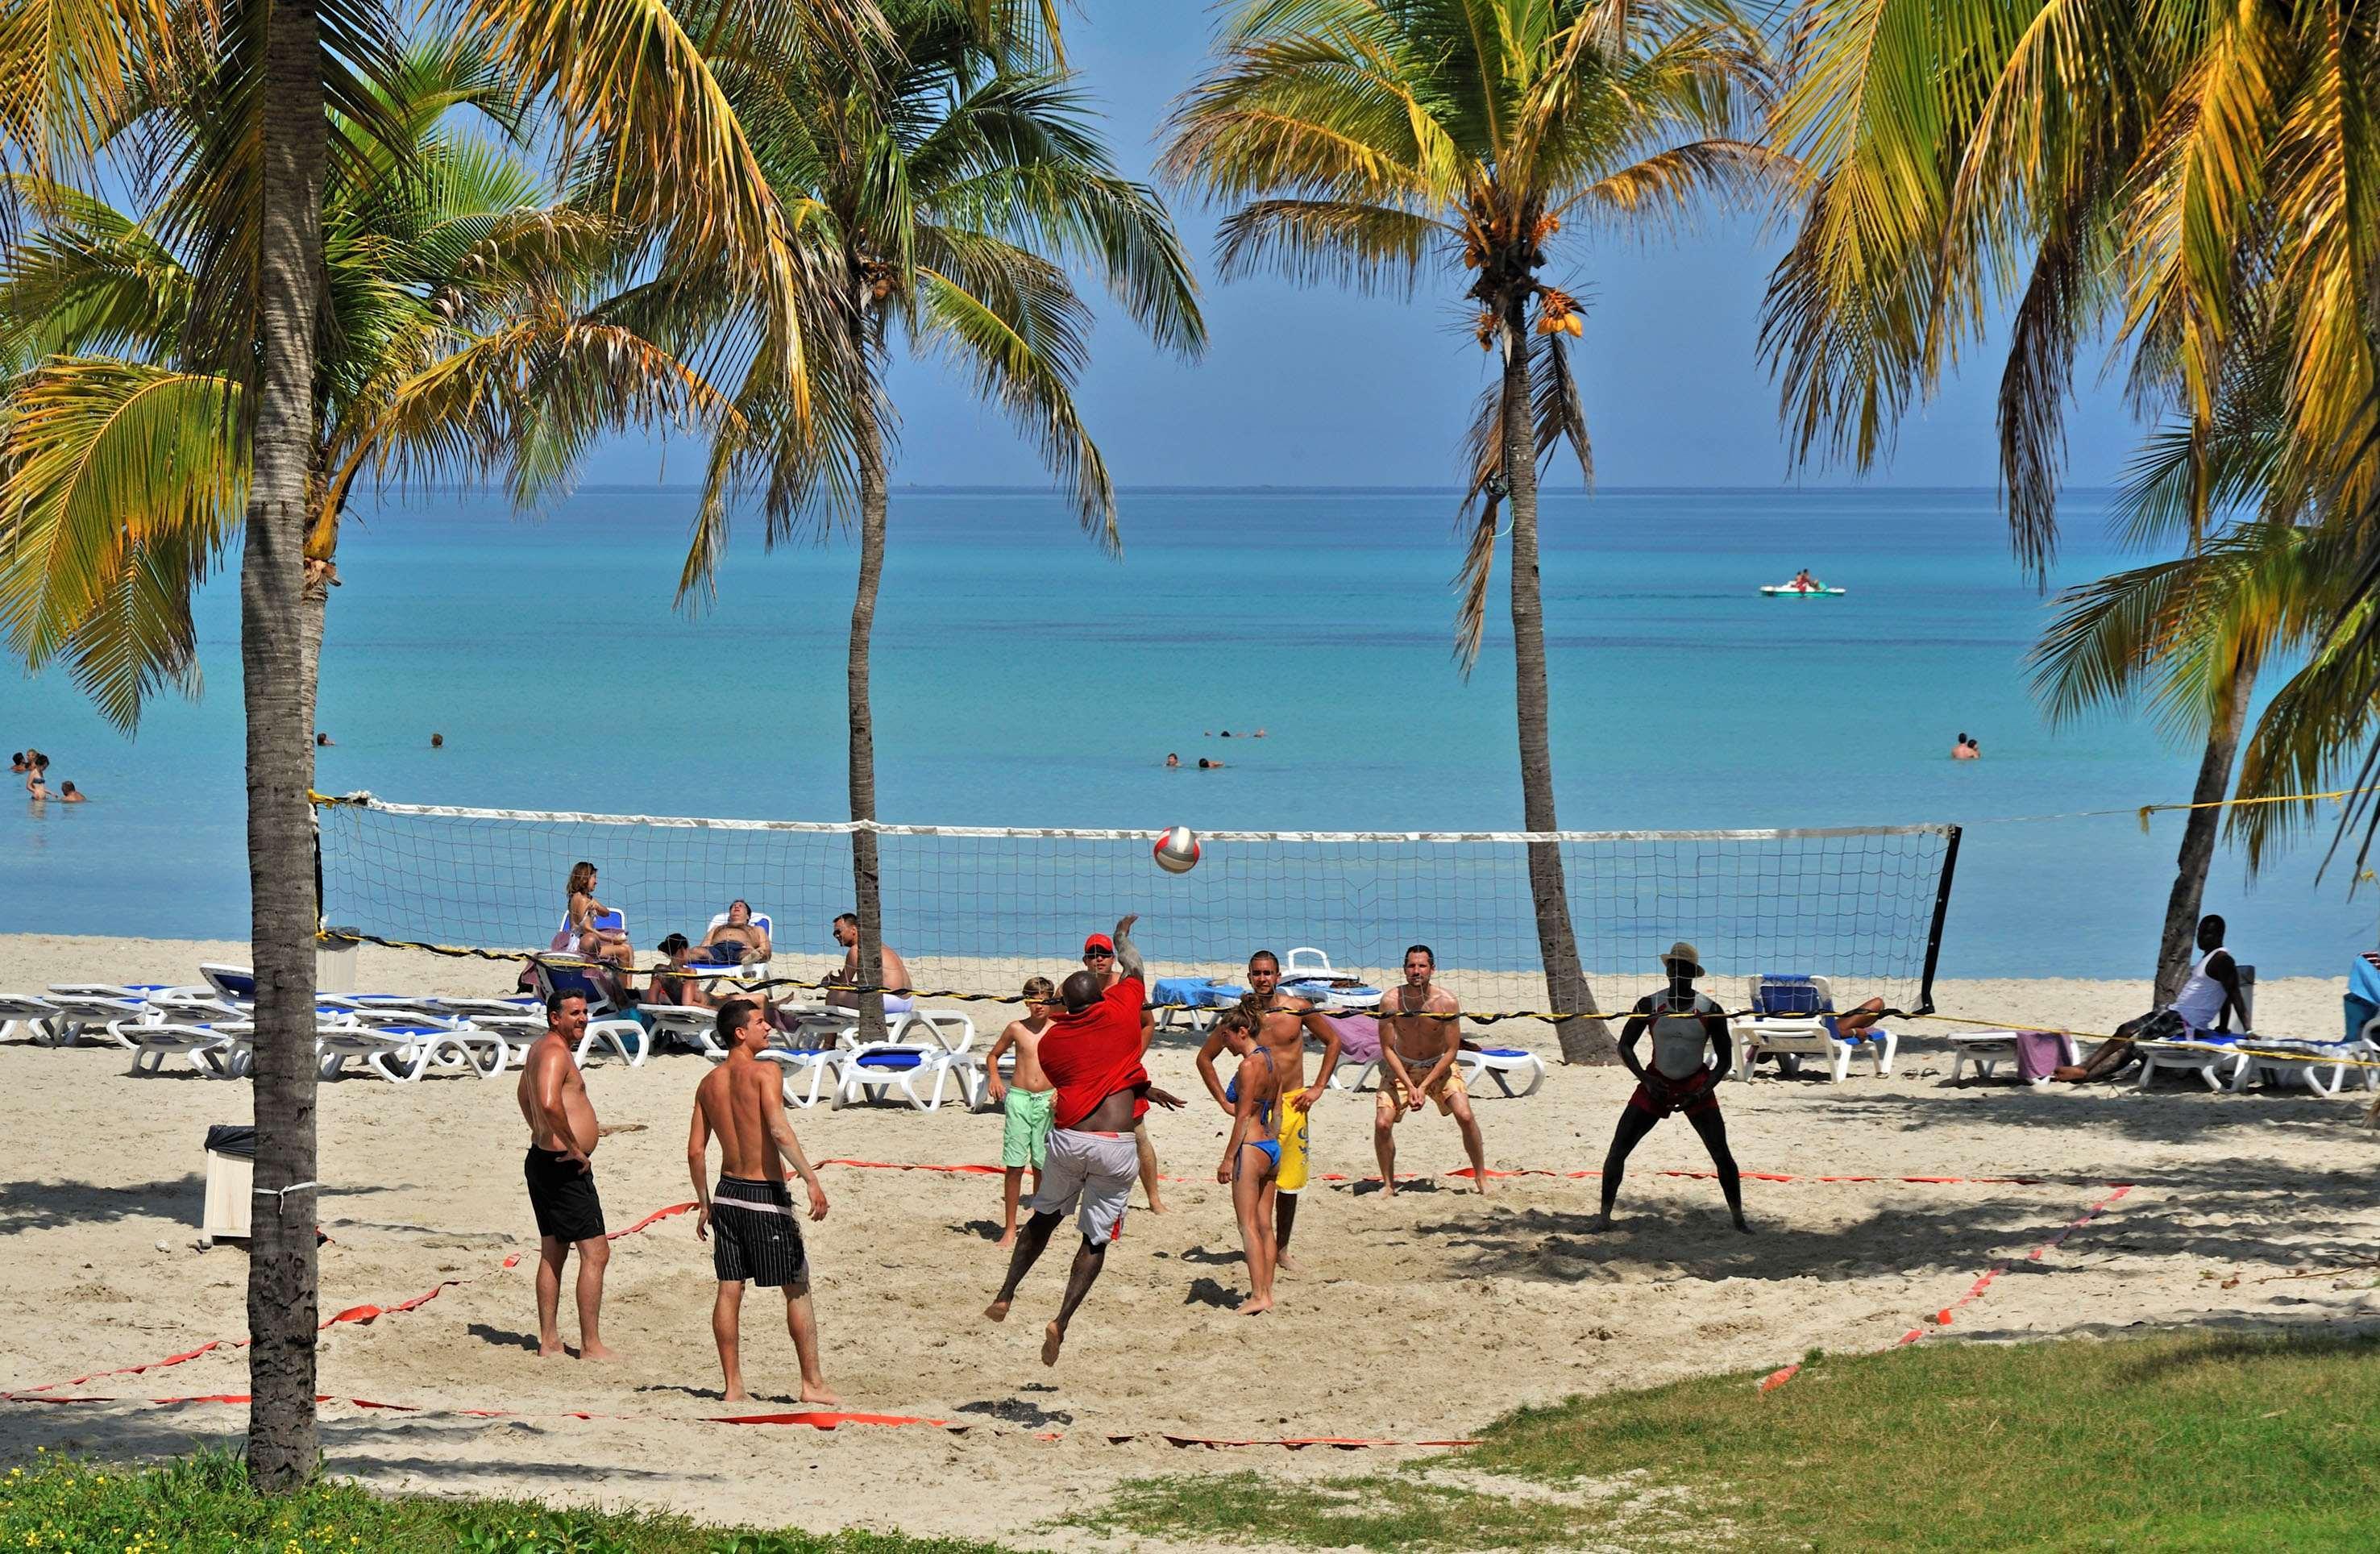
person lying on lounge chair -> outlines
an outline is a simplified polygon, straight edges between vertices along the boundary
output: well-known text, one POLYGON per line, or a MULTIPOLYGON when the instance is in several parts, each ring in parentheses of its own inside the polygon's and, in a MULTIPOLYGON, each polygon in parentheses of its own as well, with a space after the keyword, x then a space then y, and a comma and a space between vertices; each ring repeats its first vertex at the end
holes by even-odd
POLYGON ((695 950, 693 959, 704 963, 721 965, 764 963, 771 959, 771 948, 769 931, 754 921, 749 903, 738 898, 728 906, 725 921, 711 929, 695 950))
POLYGON ((2238 964, 2223 943, 2227 927, 2221 916, 2208 915, 2199 922, 2196 941, 2201 952, 2172 1003, 2119 1026, 2111 1039, 2102 1044, 2080 1066, 2060 1066, 2052 1073, 2055 1079, 2078 1083, 2116 1077, 2143 1059, 2137 1044, 2149 1039, 2187 1039, 2202 1032, 2229 1033, 2231 1014, 2238 1012, 2244 1026, 2247 1017, 2238 964))

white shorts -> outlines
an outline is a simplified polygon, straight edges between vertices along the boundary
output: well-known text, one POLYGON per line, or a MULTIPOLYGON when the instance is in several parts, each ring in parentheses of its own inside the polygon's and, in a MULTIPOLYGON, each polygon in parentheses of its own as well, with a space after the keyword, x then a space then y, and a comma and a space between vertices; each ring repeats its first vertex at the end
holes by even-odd
POLYGON ((1064 1213, 1079 1205, 1078 1224, 1085 1240, 1103 1247, 1118 1237, 1138 1166, 1135 1135, 1129 1132, 1112 1135, 1056 1128, 1049 1134, 1047 1159, 1039 1189, 1028 1205, 1035 1213, 1064 1213))

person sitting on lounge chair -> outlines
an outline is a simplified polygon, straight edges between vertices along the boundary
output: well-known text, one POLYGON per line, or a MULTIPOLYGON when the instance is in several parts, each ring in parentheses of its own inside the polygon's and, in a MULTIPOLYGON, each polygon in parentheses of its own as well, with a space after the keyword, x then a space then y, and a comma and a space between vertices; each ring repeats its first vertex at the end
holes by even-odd
POLYGON ((635 953, 624 929, 600 927, 597 920, 611 911, 592 894, 599 874, 592 862, 576 862, 566 882, 565 925, 552 948, 571 951, 585 958, 613 967, 633 967, 635 953))
POLYGON ((2210 914, 2201 919, 2195 940, 2201 952, 2172 1003, 2119 1026, 2111 1039, 2102 1044, 2080 1066, 2059 1066, 2052 1077, 2076 1083, 2115 1077, 2143 1058, 2137 1045, 2144 1040, 2186 1039, 2204 1031, 2228 1033, 2231 1014, 2237 1010, 2245 1025, 2247 1016, 2238 965, 2223 942, 2227 927, 2222 917, 2210 914))
MULTIPOLYGON (((835 941, 846 950, 843 968, 825 978, 830 988, 823 997, 828 1005, 847 1008, 860 1008, 860 995, 848 989, 864 985, 859 958, 859 923, 854 913, 840 914, 831 928, 835 941)), ((902 990, 882 996, 882 1008, 886 1014, 909 1013, 914 1007, 914 999, 908 994, 909 976, 901 955, 888 943, 880 943, 883 988, 902 990)))
POLYGON ((724 921, 712 928, 695 950, 693 959, 708 964, 733 965, 767 962, 771 959, 771 946, 768 930, 754 921, 750 904, 739 898, 729 904, 724 921))
MULTIPOLYGON (((670 974, 659 968, 651 974, 642 1002, 648 1004, 674 1005, 689 1007, 714 1007, 714 1001, 706 993, 698 976, 670 974)), ((685 934, 672 932, 656 946, 657 951, 668 958, 671 970, 691 971, 694 953, 685 934)))

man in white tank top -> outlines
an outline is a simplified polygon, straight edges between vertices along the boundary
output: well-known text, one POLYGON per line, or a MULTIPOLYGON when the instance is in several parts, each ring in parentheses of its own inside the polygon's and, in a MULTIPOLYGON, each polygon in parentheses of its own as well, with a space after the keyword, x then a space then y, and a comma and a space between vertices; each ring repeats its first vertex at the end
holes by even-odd
POLYGON ((1693 983, 1704 973, 1695 947, 1680 941, 1659 958, 1670 985, 1663 991, 1638 1000, 1620 1038, 1619 1055, 1639 1081, 1617 1124, 1601 1172, 1601 1212, 1591 1229, 1610 1229, 1612 1212, 1628 1156, 1658 1123, 1673 1112, 1682 1112, 1709 1152, 1735 1228, 1749 1233, 1742 1205, 1741 1173, 1730 1149, 1715 1087, 1730 1063, 1731 1044, 1724 1014, 1716 1002, 1695 991, 1693 983), (1652 1064, 1648 1067, 1636 1057, 1635 1047, 1649 1028, 1653 1038, 1652 1064))
POLYGON ((2095 1049, 2082 1065, 2058 1067, 2055 1078, 2075 1083, 2115 1077, 2141 1059, 2137 1044, 2143 1039, 2185 1038, 2196 1034, 2231 1031, 2231 1017, 2236 1012, 2244 1029, 2248 1019, 2239 966, 2224 943, 2228 928, 2222 917, 2209 914, 2199 922, 2196 941, 2200 953, 2170 1004, 2119 1026, 2111 1039, 2095 1049))

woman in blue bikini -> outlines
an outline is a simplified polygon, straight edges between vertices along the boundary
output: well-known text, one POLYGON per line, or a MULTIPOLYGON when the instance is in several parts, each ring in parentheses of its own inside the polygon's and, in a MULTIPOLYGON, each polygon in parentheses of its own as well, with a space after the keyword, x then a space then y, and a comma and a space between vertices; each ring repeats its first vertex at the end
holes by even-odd
POLYGON ((1275 1266, 1274 1206, 1281 1159, 1278 1134, 1279 1078, 1269 1051, 1255 1040, 1255 1021, 1244 1008, 1233 1008, 1220 1017, 1215 1029, 1242 1062, 1238 1074, 1225 1094, 1234 1106, 1234 1122, 1218 1172, 1218 1183, 1230 1183, 1251 1282, 1251 1298, 1238 1308, 1242 1315, 1256 1315, 1272 1309, 1275 1266))

